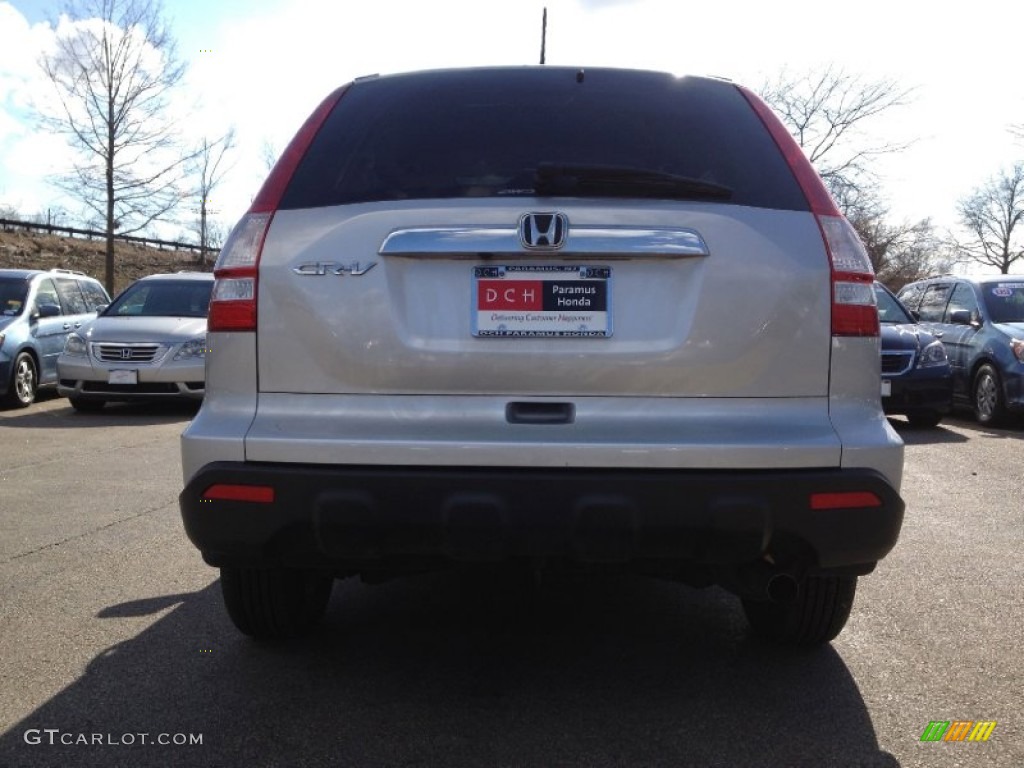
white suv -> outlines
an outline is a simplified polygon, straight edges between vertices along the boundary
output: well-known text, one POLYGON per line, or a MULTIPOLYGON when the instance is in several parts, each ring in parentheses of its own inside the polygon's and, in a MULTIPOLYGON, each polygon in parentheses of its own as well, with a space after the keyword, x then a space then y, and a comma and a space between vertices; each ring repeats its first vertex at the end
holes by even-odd
POLYGON ((719 584, 739 595, 756 634, 798 644, 825 643, 842 630, 858 581, 893 547, 901 525, 903 447, 880 406, 879 329, 869 261, 859 240, 782 124, 753 93, 730 82, 637 71, 544 67, 439 71, 360 79, 332 93, 303 125, 227 242, 217 262, 209 322, 206 400, 182 437, 184 481, 181 508, 188 534, 209 564, 219 567, 227 609, 240 631, 262 638, 299 633, 323 614, 334 577, 358 574, 373 578, 458 560, 615 564, 697 585, 719 584))

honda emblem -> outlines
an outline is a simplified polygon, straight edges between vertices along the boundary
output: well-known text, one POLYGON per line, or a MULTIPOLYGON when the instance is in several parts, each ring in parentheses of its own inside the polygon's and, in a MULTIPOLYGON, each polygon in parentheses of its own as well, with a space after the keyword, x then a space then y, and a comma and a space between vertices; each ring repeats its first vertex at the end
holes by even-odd
POLYGON ((568 232, 568 219, 563 213, 529 213, 522 216, 519 225, 519 233, 521 244, 528 249, 558 249, 564 245, 568 232))

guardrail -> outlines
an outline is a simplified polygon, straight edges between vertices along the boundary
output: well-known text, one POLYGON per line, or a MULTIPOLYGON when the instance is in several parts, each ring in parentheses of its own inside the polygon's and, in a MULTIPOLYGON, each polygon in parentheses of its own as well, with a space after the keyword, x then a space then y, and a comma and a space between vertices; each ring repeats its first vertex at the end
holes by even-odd
MULTIPOLYGON (((10 232, 16 230, 94 239, 106 239, 106 233, 97 231, 32 222, 27 222, 0 218, 0 229, 10 232)), ((131 235, 124 235, 114 234, 114 240, 138 244, 149 247, 155 247, 160 250, 171 249, 176 251, 185 250, 195 253, 199 253, 203 250, 199 244, 177 242, 131 235)), ((205 249, 207 253, 214 253, 220 249, 209 247, 205 249)))

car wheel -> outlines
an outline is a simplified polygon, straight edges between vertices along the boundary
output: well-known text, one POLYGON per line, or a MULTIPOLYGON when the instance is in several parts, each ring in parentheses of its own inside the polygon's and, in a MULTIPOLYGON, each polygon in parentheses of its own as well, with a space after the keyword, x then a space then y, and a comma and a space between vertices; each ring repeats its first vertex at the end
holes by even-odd
POLYGON ((744 613, 755 635, 768 640, 789 645, 812 646, 829 642, 841 632, 849 616, 855 596, 857 576, 836 575, 832 576, 807 576, 800 584, 795 598, 788 602, 775 602, 743 600, 744 613))
POLYGON ((986 364, 980 368, 975 378, 974 387, 974 408, 976 419, 980 424, 989 425, 996 425, 1003 421, 1005 414, 1005 406, 1000 378, 998 373, 993 366, 986 364))
POLYGON ((38 384, 37 368, 32 356, 26 352, 22 352, 16 358, 13 366, 7 394, 4 399, 6 404, 16 407, 29 407, 35 400, 38 384))
POLYGON ((106 401, 93 399, 86 399, 74 397, 69 397, 69 402, 74 409, 81 412, 97 412, 103 409, 106 401))
POLYGON ((232 621, 241 632, 258 639, 280 639, 303 634, 322 618, 328 603, 333 583, 333 576, 316 571, 280 568, 265 569, 224 567, 220 569, 222 593, 227 611, 232 621))
POLYGON ((908 421, 911 426, 915 428, 933 428, 937 426, 941 420, 943 416, 940 412, 934 411, 917 411, 907 415, 908 421))

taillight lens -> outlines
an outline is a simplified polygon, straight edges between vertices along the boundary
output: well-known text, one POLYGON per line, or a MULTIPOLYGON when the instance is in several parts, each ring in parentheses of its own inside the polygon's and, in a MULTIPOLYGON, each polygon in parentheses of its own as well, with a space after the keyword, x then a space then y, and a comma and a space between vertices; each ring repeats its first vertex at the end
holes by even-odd
POLYGON ((251 213, 245 215, 233 229, 219 256, 214 269, 215 280, 210 303, 208 325, 208 332, 241 331, 254 331, 256 327, 256 286, 259 257, 273 213, 251 213))
POLYGON ((781 121, 762 99, 748 89, 740 86, 740 90, 764 124, 785 158, 807 200, 811 211, 817 218, 830 260, 832 291, 832 314, 831 331, 833 336, 880 336, 880 329, 873 287, 874 273, 867 253, 856 232, 839 210, 824 184, 799 145, 781 121))
POLYGON ((831 262, 832 278, 832 336, 879 336, 880 328, 875 295, 873 286, 874 274, 867 252, 851 224, 842 216, 819 216, 818 219, 831 262))

